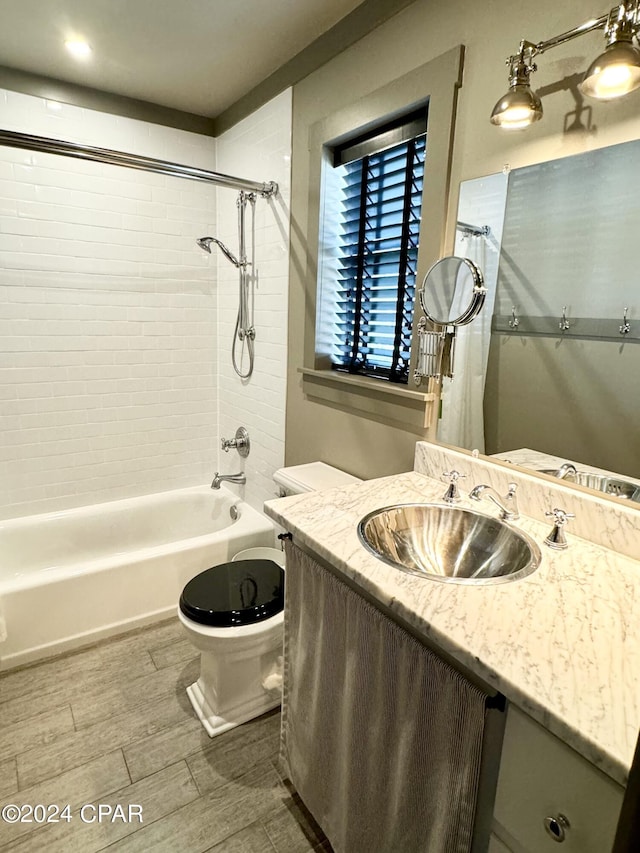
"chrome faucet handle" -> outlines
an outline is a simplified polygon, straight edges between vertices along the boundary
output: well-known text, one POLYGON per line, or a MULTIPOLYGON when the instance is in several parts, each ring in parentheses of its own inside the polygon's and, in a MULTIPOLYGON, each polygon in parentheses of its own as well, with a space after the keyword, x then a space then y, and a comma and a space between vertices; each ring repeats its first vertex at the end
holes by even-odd
POLYGON ((517 488, 517 484, 512 482, 508 484, 508 491, 504 498, 505 505, 507 509, 507 514, 504 518, 514 520, 519 518, 519 513, 516 495, 517 488))
POLYGON ((245 458, 249 455, 250 449, 250 442, 247 430, 243 427, 239 427, 237 430, 233 439, 221 438, 221 449, 225 452, 227 452, 231 449, 236 449, 241 457, 245 458))
POLYGON ((444 501, 448 503, 454 503, 461 500, 458 488, 458 480, 466 478, 466 475, 462 474, 455 470, 452 470, 447 472, 443 472, 443 477, 449 478, 449 485, 442 499, 444 501))
POLYGON ((551 531, 544 541, 549 547, 558 550, 565 550, 568 546, 564 530, 565 524, 571 519, 575 518, 575 514, 567 512, 559 508, 553 508, 552 510, 544 512, 546 517, 552 517, 554 520, 554 525, 551 531))

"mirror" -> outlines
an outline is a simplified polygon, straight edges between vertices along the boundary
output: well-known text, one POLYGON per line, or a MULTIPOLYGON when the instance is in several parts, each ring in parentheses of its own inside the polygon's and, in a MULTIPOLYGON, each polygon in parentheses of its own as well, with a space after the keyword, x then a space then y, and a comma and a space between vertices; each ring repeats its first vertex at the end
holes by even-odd
POLYGON ((444 326, 451 325, 458 326, 468 324, 476 317, 484 302, 486 293, 481 272, 477 265, 469 259, 460 257, 446 257, 436 262, 427 273, 419 292, 419 298, 422 309, 428 320, 435 324, 444 326))
MULTIPOLYGON (((462 365, 458 352, 457 373, 474 374, 474 384, 459 398, 447 400, 456 383, 445 386, 438 440, 501 457, 535 470, 557 468, 563 462, 574 462, 579 473, 591 470, 615 474, 618 480, 640 481, 640 297, 635 244, 640 223, 640 197, 631 178, 640 171, 640 141, 633 141, 462 183, 457 218, 487 231, 476 236, 457 230, 455 252, 477 259, 485 274, 487 304, 483 314, 492 320, 476 347, 474 360, 462 365)), ((475 323, 459 332, 460 337, 479 332, 475 323)))

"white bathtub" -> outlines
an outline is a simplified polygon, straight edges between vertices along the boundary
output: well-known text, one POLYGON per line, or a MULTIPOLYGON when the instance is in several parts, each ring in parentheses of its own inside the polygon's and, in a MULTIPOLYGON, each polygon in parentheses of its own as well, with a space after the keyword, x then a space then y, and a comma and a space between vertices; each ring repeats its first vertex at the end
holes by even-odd
POLYGON ((0 670, 36 660, 174 615, 182 588, 195 574, 209 567, 230 560, 240 549, 274 545, 274 528, 270 521, 223 487, 218 491, 202 486, 0 522, 0 602, 6 621, 7 639, 0 644, 0 670))

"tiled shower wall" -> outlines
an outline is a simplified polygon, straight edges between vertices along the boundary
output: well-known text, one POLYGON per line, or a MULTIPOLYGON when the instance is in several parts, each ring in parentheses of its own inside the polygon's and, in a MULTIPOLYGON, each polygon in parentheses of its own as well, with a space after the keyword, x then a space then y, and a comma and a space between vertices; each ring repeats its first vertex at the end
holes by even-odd
POLYGON ((219 453, 219 434, 230 436, 241 423, 251 433, 252 451, 245 464, 247 487, 232 487, 258 509, 273 494, 272 473, 283 461, 288 270, 291 92, 283 93, 216 141, 203 136, 0 90, 2 128, 121 150, 280 184, 276 200, 257 199, 254 218, 248 217, 248 240, 254 239, 256 358, 253 378, 242 382, 232 371, 230 353, 237 302, 237 273, 219 253, 209 256, 196 248, 195 238, 208 234, 219 236, 237 253, 236 192, 186 180, 0 146, 0 477, 0 519, 210 482, 216 468, 226 472, 239 469, 237 455, 219 453))
MULTIPOLYGON (((284 464, 284 433, 286 384, 291 126, 291 90, 287 90, 217 139, 217 167, 219 171, 262 181, 276 180, 280 190, 274 199, 257 198, 253 209, 249 206, 246 213, 248 258, 251 262, 253 319, 256 332, 254 371, 249 379, 241 380, 232 368, 231 353, 238 302, 238 272, 221 254, 217 253, 218 311, 218 365, 219 423, 221 436, 233 437, 238 426, 244 426, 250 434, 251 451, 247 460, 241 460, 235 451, 219 454, 219 470, 229 474, 245 469, 247 482, 242 491, 246 501, 261 511, 264 501, 277 495, 271 474, 284 464), (253 241, 255 254, 249 253, 253 241)), ((218 235, 236 254, 238 245, 236 194, 224 189, 217 189, 218 235)), ((246 351, 240 367, 245 372, 248 365, 246 351)))
MULTIPOLYGON (((217 446, 216 274, 195 245, 196 237, 215 229, 215 186, 133 170, 4 147, 0 149, 0 442, 0 517, 17 516, 208 482, 217 446)), ((3 128, 80 142, 215 169, 215 141, 210 138, 0 90, 0 123, 3 128)))

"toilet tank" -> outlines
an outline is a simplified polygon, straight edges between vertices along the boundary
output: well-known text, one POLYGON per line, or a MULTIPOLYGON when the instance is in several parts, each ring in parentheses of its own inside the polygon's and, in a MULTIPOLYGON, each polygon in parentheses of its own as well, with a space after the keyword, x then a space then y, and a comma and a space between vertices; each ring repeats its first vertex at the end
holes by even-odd
POLYGON ((360 479, 332 466, 319 461, 278 469, 272 477, 279 488, 279 493, 281 497, 315 491, 362 482, 360 479))

